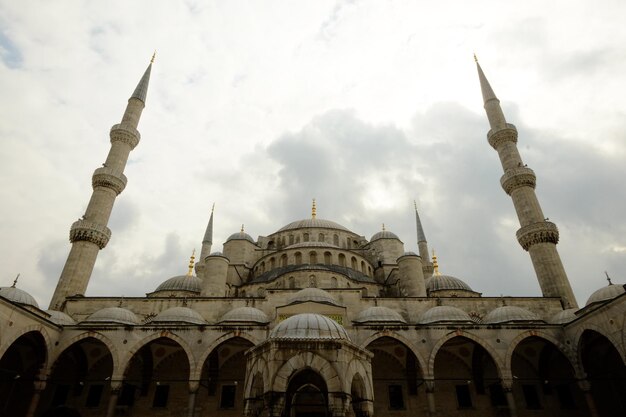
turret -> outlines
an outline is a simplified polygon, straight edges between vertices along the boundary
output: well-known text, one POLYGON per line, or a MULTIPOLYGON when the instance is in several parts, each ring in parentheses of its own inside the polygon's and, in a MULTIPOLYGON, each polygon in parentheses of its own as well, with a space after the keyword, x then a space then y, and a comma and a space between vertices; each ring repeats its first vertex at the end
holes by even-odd
POLYGON ((141 139, 137 128, 145 103, 152 65, 154 56, 130 98, 120 123, 113 126, 110 132, 111 147, 106 160, 101 168, 96 169, 92 177, 93 192, 85 213, 82 218, 72 224, 69 237, 72 246, 51 301, 49 309, 58 310, 62 309, 66 296, 84 295, 99 251, 106 246, 111 236, 111 231, 107 226, 116 197, 124 190, 127 180, 123 173, 131 150, 135 148, 141 139))
POLYGON ((421 258, 423 274, 425 278, 432 276, 433 272, 433 266, 430 260, 427 240, 423 229, 417 208, 415 200, 414 202, 416 221, 417 240, 420 258, 421 258))
POLYGON ((399 280, 400 280, 401 293, 400 295, 412 297, 426 297, 426 291, 422 263, 420 257, 416 254, 412 252, 407 252, 404 255, 397 259, 399 280))
POLYGON ((504 190, 512 199, 521 227, 517 232, 517 239, 523 249, 529 252, 544 297, 561 297, 565 309, 577 307, 576 301, 556 247, 559 239, 559 233, 556 225, 545 218, 535 193, 536 177, 534 172, 523 163, 516 145, 518 137, 518 133, 514 125, 507 123, 497 98, 476 59, 477 68, 484 102, 484 106, 491 129, 487 136, 489 143, 498 153, 504 172, 500 181, 504 190))

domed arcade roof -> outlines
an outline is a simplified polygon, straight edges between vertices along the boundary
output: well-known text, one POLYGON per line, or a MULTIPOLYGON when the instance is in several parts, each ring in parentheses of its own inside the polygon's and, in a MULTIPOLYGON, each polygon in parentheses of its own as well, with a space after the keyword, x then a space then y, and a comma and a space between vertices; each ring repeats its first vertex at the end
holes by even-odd
POLYGON ((307 313, 294 315, 279 323, 271 332, 270 339, 283 339, 300 340, 305 339, 342 340, 350 340, 346 330, 341 325, 327 317, 319 314, 307 313))
POLYGON ((203 325, 207 323, 201 315, 197 312, 187 307, 173 307, 159 313, 159 314, 150 321, 150 323, 183 323, 203 325))
POLYGON ((39 308, 37 301, 31 295, 25 291, 15 287, 14 285, 10 287, 0 287, 0 296, 1 296, 15 303, 34 307, 39 308))
POLYGON ((418 319, 418 323, 423 324, 427 324, 441 322, 472 322, 472 320, 466 312, 456 307, 450 306, 435 306, 425 311, 418 319))
POLYGON ((433 275, 425 281, 427 291, 450 290, 460 290, 473 291, 470 286, 460 279, 449 275, 433 275))
POLYGON ((516 322, 538 321, 542 321, 536 314, 526 309, 516 306, 501 306, 491 311, 483 318, 482 322, 485 324, 492 324, 516 322))
POLYGON ((195 276, 191 275, 180 275, 168 279, 159 285, 155 291, 155 292, 162 291, 187 291, 197 293, 201 293, 201 279, 195 276))
POLYGON ((313 302, 333 305, 340 306, 329 293, 321 289, 317 288, 309 287, 301 290, 295 293, 289 300, 289 304, 308 302, 313 302))
POLYGON ((308 219, 298 220, 290 223, 278 230, 277 232, 282 232, 290 230, 300 229, 305 228, 315 228, 334 229, 352 233, 350 230, 339 224, 333 221, 315 218, 310 218, 308 219))
POLYGON ((136 315, 131 311, 127 309, 119 307, 107 307, 93 313, 80 323, 88 323, 117 324, 134 325, 139 324, 139 321, 136 315))
POLYGON ((404 319, 400 314, 393 310, 387 307, 381 306, 372 306, 360 312, 354 321, 358 323, 407 323, 404 319))
POLYGON ((258 323, 265 324, 269 322, 267 315, 262 311, 256 308, 250 307, 239 307, 225 313, 221 318, 219 322, 222 323, 258 323))
POLYGON ((47 310, 46 313, 50 314, 49 320, 56 324, 61 325, 72 325, 76 324, 75 320, 65 313, 59 311, 53 310, 47 310))
POLYGON ((570 309, 562 310, 550 318, 549 323, 554 324, 561 324, 568 323, 576 319, 575 312, 579 309, 575 308, 570 309))
POLYGON ((594 303, 598 302, 605 301, 612 299, 620 295, 626 291, 623 285, 615 284, 608 284, 610 285, 601 288, 597 290, 590 296, 585 305, 587 306, 594 303))

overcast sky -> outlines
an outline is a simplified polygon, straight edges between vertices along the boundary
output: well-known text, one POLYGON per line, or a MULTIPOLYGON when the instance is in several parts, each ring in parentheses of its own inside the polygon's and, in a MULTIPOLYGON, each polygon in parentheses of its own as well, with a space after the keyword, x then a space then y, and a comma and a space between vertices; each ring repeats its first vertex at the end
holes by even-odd
POLYGON ((144 113, 139 126, 142 137, 125 170, 129 185, 116 201, 110 224, 114 237, 99 255, 87 294, 141 296, 169 277, 185 273, 191 250, 199 250, 212 203, 216 202, 214 251, 243 224, 252 237, 270 234, 289 222, 310 216, 311 198, 318 199, 318 217, 336 221, 368 239, 384 225, 401 237, 407 250, 417 250, 413 205, 416 199, 429 245, 438 252, 442 272, 459 277, 485 295, 541 295, 530 259, 514 238, 519 225, 511 201, 498 184, 502 171, 496 152, 486 142, 488 127, 472 55, 475 51, 502 105, 508 121, 518 126, 521 157, 537 173, 537 194, 545 214, 561 228, 559 251, 581 306, 593 290, 605 285, 604 270, 622 284, 626 273, 626 98, 626 3, 622 1, 334 1, 0 1, 0 285, 8 287, 20 272, 19 286, 32 294, 46 308, 68 253, 68 227, 83 214, 91 193, 91 173, 105 160, 109 147, 108 128, 119 122, 127 101, 156 48, 157 54, 144 113))

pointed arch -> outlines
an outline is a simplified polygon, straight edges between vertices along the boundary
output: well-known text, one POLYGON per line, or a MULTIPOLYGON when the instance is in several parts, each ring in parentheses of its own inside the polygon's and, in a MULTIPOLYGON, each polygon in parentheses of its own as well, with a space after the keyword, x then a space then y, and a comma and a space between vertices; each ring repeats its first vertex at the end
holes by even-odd
POLYGON ((273 390, 279 392, 286 392, 289 382, 290 377, 297 371, 305 369, 310 369, 318 373, 325 380, 329 392, 337 392, 341 391, 343 383, 341 376, 332 364, 324 358, 312 352, 309 351, 305 352, 301 352, 295 355, 282 365, 274 377, 271 385, 273 390))
POLYGON ((573 370, 575 375, 580 376, 581 369, 578 365, 577 360, 571 349, 551 335, 543 331, 537 330, 527 330, 515 337, 509 344, 504 360, 504 369, 507 377, 511 375, 511 367, 513 354, 517 346, 526 339, 530 337, 536 337, 544 340, 552 344, 567 359, 573 370))
POLYGON ((582 364, 582 360, 581 353, 582 351, 581 346, 583 333, 588 330, 594 331, 607 339, 614 347, 620 355, 621 358, 626 366, 626 350, 611 334, 601 327, 594 324, 589 323, 585 323, 584 325, 578 328, 574 336, 574 340, 573 342, 577 348, 577 360, 579 364, 582 364))
POLYGON ((249 341, 252 345, 256 346, 259 342, 258 338, 249 333, 237 331, 233 331, 228 333, 227 333, 220 336, 216 339, 212 341, 206 349, 204 349, 201 355, 197 360, 192 369, 190 366, 190 380, 199 380, 201 376, 204 364, 215 348, 233 338, 241 338, 249 341))
POLYGON ((257 357, 254 361, 252 365, 249 369, 247 373, 247 379, 245 385, 244 396, 248 397, 252 396, 252 393, 254 382, 253 380, 255 375, 259 373, 264 376, 263 379, 263 392, 267 392, 270 390, 269 381, 269 368, 267 363, 265 359, 261 357, 257 357))
POLYGON ((17 332, 13 334, 0 345, 0 360, 11 346, 14 343, 21 337, 28 333, 33 332, 39 333, 42 337, 44 341, 45 353, 45 360, 42 369, 46 369, 48 365, 51 354, 51 348, 52 344, 50 336, 44 327, 39 325, 31 325, 21 329, 17 332))
POLYGON ((87 331, 65 341, 59 344, 52 352, 45 373, 50 374, 55 363, 59 358, 63 352, 76 343, 89 338, 97 339, 105 345, 112 357, 113 367, 112 378, 119 374, 120 366, 120 360, 118 351, 114 343, 107 337, 97 332, 91 331, 87 331))
POLYGON ((388 330, 383 331, 374 333, 363 342, 361 343, 360 347, 367 350, 367 346, 376 340, 380 338, 387 337, 394 339, 405 345, 413 354, 416 358, 418 362, 420 368, 425 377, 427 370, 427 363, 424 359, 423 355, 419 352, 417 348, 412 341, 398 333, 388 330))

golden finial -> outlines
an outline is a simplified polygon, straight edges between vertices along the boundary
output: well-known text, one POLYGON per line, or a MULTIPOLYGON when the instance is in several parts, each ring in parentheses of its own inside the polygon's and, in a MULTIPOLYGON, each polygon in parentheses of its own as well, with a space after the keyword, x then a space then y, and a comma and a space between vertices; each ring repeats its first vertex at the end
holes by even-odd
POLYGON ((20 273, 18 273, 11 287, 14 288, 15 288, 17 283, 20 276, 20 273))
POLYGON ((243 234, 244 232, 244 224, 242 224, 241 227, 240 233, 243 234))
POLYGON ((439 276, 440 274, 438 267, 439 269, 439 267, 436 254, 434 248, 432 251, 432 258, 434 271, 434 275, 439 276))
POLYGON ((382 223, 382 231, 385 231, 386 230, 385 225, 386 224, 382 223))
POLYGON ((155 59, 156 54, 156 50, 155 50, 150 61, 150 64, 153 64, 155 59))
POLYGON ((192 276, 192 273, 195 261, 195 248, 194 248, 191 255, 189 263, 189 269, 187 275, 188 276, 192 276))
POLYGON ((478 63, 478 60, 476 55, 474 52, 473 56, 476 63, 478 63))
POLYGON ((313 198, 312 203, 312 219, 315 219, 316 217, 316 202, 315 198, 313 198))

